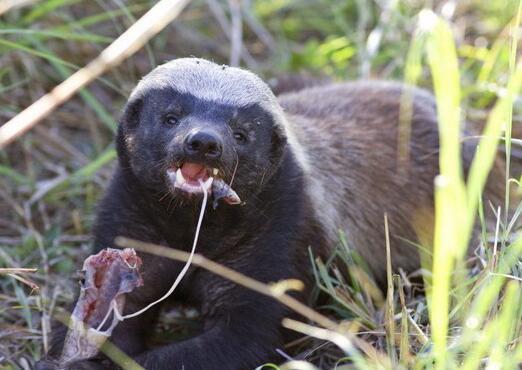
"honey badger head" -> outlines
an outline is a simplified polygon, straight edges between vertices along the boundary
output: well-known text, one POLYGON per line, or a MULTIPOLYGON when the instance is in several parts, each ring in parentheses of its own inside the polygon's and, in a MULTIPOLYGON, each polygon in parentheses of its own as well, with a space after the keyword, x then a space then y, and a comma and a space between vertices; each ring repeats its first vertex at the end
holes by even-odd
POLYGON ((122 115, 118 135, 118 150, 122 167, 132 172, 141 184, 158 194, 169 193, 176 197, 197 198, 201 193, 200 184, 211 176, 221 178, 227 183, 233 182, 233 187, 243 201, 262 189, 262 185, 268 181, 281 163, 287 137, 284 119, 281 109, 269 87, 253 73, 241 69, 218 65, 202 59, 184 58, 169 62, 155 69, 140 81, 132 93, 122 115))

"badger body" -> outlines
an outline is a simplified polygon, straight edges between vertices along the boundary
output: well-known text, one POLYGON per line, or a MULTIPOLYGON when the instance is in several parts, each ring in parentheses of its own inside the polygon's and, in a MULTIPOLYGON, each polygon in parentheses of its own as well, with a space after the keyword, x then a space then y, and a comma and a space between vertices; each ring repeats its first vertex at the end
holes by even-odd
MULTIPOLYGON (((433 226, 433 181, 438 172, 438 137, 435 103, 430 93, 396 83, 375 82, 333 83, 292 92, 276 98, 265 83, 251 72, 215 64, 201 59, 189 58, 172 61, 154 70, 139 83, 131 95, 122 115, 116 141, 120 161, 112 181, 100 205, 94 235, 95 250, 114 246, 117 235, 185 250, 191 248, 203 194, 197 185, 215 174, 234 189, 244 203, 237 205, 220 202, 215 210, 210 204, 206 209, 197 252, 265 283, 291 278, 301 279, 311 285, 310 249, 317 255, 326 256, 338 244, 340 231, 345 234, 349 245, 362 255, 379 283, 385 283, 386 264, 384 214, 389 218, 393 269, 409 272, 420 268, 418 244, 430 245, 433 226), (410 108, 401 112, 401 100, 410 108)), ((277 360, 276 350, 284 343, 280 323, 288 311, 275 301, 201 269, 191 268, 173 297, 174 301, 193 304, 199 308, 204 322, 201 333, 189 339, 155 348, 147 348, 146 339, 160 311, 157 305, 142 315, 122 322, 114 331, 111 341, 147 369, 226 370, 252 369, 270 360, 277 360)), ((142 253, 144 284, 127 297, 126 313, 134 312, 162 296, 182 269, 182 263, 142 253)), ((85 368, 112 368, 107 358, 76 364, 85 368)), ((48 357, 58 354, 64 336, 56 335, 56 343, 48 357)), ((464 162, 468 166, 473 152, 471 147, 464 150, 464 162)))

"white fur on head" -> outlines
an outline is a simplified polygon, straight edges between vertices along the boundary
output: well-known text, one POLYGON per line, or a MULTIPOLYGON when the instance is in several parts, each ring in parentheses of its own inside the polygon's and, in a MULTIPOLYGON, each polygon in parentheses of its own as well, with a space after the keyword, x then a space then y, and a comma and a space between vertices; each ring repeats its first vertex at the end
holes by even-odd
POLYGON ((179 58, 166 63, 156 68, 142 79, 138 84, 131 95, 131 99, 135 96, 152 89, 170 88, 179 92, 190 94, 199 99, 241 108, 253 104, 257 104, 267 111, 273 114, 276 124, 280 124, 283 132, 287 138, 287 142, 292 148, 296 159, 304 171, 309 171, 308 160, 306 154, 299 143, 290 126, 286 121, 284 114, 276 98, 266 83, 254 73, 244 69, 217 64, 200 58, 179 58))
POLYGON ((199 99, 210 101, 216 101, 222 104, 241 107, 256 103, 260 104, 265 108, 264 103, 271 103, 276 100, 269 87, 256 75, 249 71, 238 68, 221 65, 200 58, 179 58, 166 63, 158 67, 143 78, 134 90, 133 95, 149 88, 172 88, 181 93, 188 93, 199 99))

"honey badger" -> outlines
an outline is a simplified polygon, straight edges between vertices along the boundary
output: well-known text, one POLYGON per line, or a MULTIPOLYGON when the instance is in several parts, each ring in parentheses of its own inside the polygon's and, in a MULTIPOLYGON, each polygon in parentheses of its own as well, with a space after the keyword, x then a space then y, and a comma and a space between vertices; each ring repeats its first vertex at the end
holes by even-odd
MULTIPOLYGON (((192 244, 202 196, 201 184, 211 176, 230 184, 242 201, 241 206, 220 201, 216 208, 208 205, 198 245, 198 253, 266 283, 292 278, 309 279, 308 247, 322 255, 338 243, 339 231, 345 232, 348 243, 362 255, 377 280, 384 284, 386 265, 383 218, 387 212, 390 227, 393 269, 411 271, 419 268, 419 254, 415 244, 429 242, 433 225, 433 181, 438 172, 438 133, 434 98, 425 91, 396 83, 376 82, 332 83, 286 94, 276 98, 268 86, 253 73, 195 58, 173 60, 158 67, 140 81, 125 106, 116 139, 119 163, 107 192, 100 205, 94 235, 95 252, 114 245, 114 239, 120 235, 187 251, 192 244), (405 93, 411 97, 411 127, 408 158, 403 171, 399 171, 398 146, 401 96, 405 93)), ((183 280, 173 299, 197 305, 204 319, 201 333, 191 338, 155 348, 147 348, 145 339, 159 313, 157 305, 143 315, 121 322, 110 340, 146 369, 235 370, 251 369, 274 358, 276 348, 282 345, 281 320, 288 312, 277 302, 195 267, 183 280)), ((126 312, 134 312, 160 297, 166 292, 181 270, 182 263, 142 253, 144 285, 127 297, 126 312)), ((69 368, 115 368, 105 358, 74 364, 69 368)), ((469 165, 474 148, 465 146, 464 161, 469 165)), ((48 356, 59 354, 60 339, 48 356)))

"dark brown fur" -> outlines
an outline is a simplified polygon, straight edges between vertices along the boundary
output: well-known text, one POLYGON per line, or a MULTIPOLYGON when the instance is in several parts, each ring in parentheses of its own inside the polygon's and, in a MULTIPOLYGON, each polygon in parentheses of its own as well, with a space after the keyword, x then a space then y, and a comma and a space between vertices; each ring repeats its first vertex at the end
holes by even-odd
MULTIPOLYGON (((281 96, 279 100, 287 119, 301 146, 310 168, 307 175, 308 198, 313 205, 316 220, 322 224, 327 236, 327 245, 336 245, 339 229, 345 232, 349 246, 356 249, 365 259, 381 286, 386 282, 386 262, 384 224, 384 214, 387 213, 390 225, 392 256, 392 264, 395 271, 401 268, 408 272, 418 269, 420 265, 417 244, 430 249, 433 235, 433 194, 434 180, 439 172, 439 143, 436 107, 433 96, 426 91, 396 83, 379 81, 361 81, 317 87, 281 96), (411 130, 409 156, 401 161, 398 150, 399 138, 400 103, 405 95, 412 103, 411 118, 402 123, 405 130, 411 130)), ((489 202, 497 206, 501 204, 504 175, 500 161, 496 160, 485 194, 486 213, 491 217, 489 202)), ((463 169, 467 173, 475 151, 476 140, 463 140, 463 169)))
MULTIPOLYGON (((219 205, 217 210, 208 207, 197 251, 260 281, 269 282, 298 277, 310 283, 309 246, 317 253, 327 254, 338 242, 340 229, 346 233, 348 243, 363 256, 381 285, 385 282, 386 261, 385 254, 384 213, 389 215, 393 268, 408 271, 419 269, 419 253, 413 243, 430 245, 433 226, 433 182, 438 172, 438 138, 436 109, 432 96, 427 92, 398 84, 375 81, 325 85, 283 95, 277 100, 267 86, 252 73, 211 63, 200 59, 179 59, 158 68, 142 80, 130 98, 122 118, 117 139, 119 162, 114 178, 100 206, 95 232, 95 251, 113 245, 114 238, 119 235, 186 250, 192 245, 200 200, 172 190, 164 172, 173 164, 186 160, 180 148, 189 131, 211 129, 223 142, 223 156, 203 164, 222 168, 228 183, 234 178, 234 187, 245 206, 219 205), (411 133, 408 155, 398 162, 399 106, 404 93, 412 100, 411 133), (162 117, 174 106, 179 113, 176 125, 165 124, 162 117), (234 141, 233 130, 241 130, 249 139, 242 143, 234 141)), ((191 269, 172 299, 195 304, 205 319, 203 331, 195 337, 156 348, 147 348, 146 335, 154 323, 158 310, 154 309, 117 327, 111 340, 147 369, 228 370, 251 369, 277 357, 275 349, 282 345, 281 320, 289 312, 276 302, 202 270, 191 269)), ((182 264, 142 253, 144 286, 129 295, 127 312, 133 312, 163 295, 179 273, 182 264)), ((472 143, 465 141, 463 155, 467 169, 474 151, 472 143)), ((104 361, 90 361, 70 367, 104 368, 104 361)), ((48 356, 57 355, 63 337, 57 336, 57 344, 48 356)), ((490 186, 488 195, 499 193, 490 186)))

